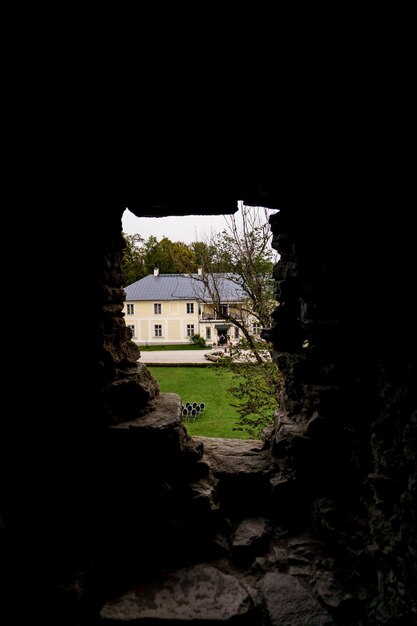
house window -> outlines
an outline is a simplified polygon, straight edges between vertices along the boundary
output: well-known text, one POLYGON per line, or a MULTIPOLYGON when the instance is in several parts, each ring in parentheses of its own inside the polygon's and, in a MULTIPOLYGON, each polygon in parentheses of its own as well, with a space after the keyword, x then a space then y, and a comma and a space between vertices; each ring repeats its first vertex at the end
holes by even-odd
POLYGON ((154 337, 162 337, 162 326, 161 324, 158 324, 154 325, 154 337))
POLYGON ((261 331, 261 325, 258 323, 254 323, 253 326, 253 334, 256 335, 260 335, 261 331))
POLYGON ((186 329, 186 335, 187 337, 191 337, 195 334, 194 329, 194 324, 187 324, 186 329))
POLYGON ((211 340, 211 327, 207 326, 209 327, 206 327, 206 338, 207 340, 211 340))
POLYGON ((234 337, 237 341, 239 339, 240 333, 240 329, 237 327, 235 327, 234 330, 234 337))
POLYGON ((154 303, 154 314, 161 314, 162 312, 162 307, 161 303, 154 303))
POLYGON ((132 335, 132 338, 136 336, 135 333, 135 325, 133 325, 129 324, 128 327, 131 331, 132 335))
POLYGON ((134 304, 127 304, 127 314, 129 315, 133 315, 134 313, 134 304))
POLYGON ((193 314, 194 312, 194 303, 186 303, 186 310, 187 314, 193 314))
POLYGON ((224 318, 228 317, 229 313, 229 306, 225 304, 221 304, 223 305, 220 305, 220 314, 222 318, 224 318))

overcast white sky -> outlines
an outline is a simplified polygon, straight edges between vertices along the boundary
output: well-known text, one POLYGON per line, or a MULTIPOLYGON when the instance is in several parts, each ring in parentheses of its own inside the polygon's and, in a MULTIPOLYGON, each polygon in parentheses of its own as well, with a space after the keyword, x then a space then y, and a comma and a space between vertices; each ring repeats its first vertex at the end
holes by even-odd
MULTIPOLYGON (((139 234, 146 240, 152 235, 156 237, 159 241, 165 236, 173 242, 182 242, 188 244, 198 241, 204 241, 209 240, 212 234, 221 233, 227 226, 226 220, 223 215, 201 216, 195 215, 154 218, 138 218, 126 208, 122 218, 122 228, 124 233, 130 235, 139 234)), ((238 220, 238 214, 235 215, 238 220)))

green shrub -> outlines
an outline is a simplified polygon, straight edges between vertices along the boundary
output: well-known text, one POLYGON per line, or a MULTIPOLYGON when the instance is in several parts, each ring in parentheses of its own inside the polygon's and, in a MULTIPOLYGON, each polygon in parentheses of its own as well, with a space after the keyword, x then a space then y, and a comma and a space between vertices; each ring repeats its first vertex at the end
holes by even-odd
POLYGON ((195 334, 191 336, 189 341, 194 345, 205 349, 206 345, 205 339, 198 334, 195 334))

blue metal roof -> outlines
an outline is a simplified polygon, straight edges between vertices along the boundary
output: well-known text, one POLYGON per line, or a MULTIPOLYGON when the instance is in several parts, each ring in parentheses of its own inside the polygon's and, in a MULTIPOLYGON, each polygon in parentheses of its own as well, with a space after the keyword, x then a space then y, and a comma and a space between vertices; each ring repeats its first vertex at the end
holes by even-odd
MULTIPOLYGON (((126 301, 155 301, 178 300, 192 300, 211 301, 200 275, 196 274, 160 274, 156 276, 152 274, 145 277, 125 287, 126 301)), ((216 288, 219 293, 222 302, 236 302, 245 299, 245 294, 241 287, 232 279, 233 274, 213 274, 216 288)))

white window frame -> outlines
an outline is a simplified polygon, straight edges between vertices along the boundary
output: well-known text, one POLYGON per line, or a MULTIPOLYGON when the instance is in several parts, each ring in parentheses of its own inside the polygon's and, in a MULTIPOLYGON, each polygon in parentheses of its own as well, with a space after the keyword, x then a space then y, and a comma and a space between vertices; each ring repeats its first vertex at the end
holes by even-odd
POLYGON ((253 334, 259 336, 260 336, 261 329, 261 325, 258 323, 253 323, 252 330, 253 334))
POLYGON ((192 337, 195 333, 195 325, 193 324, 187 324, 186 327, 186 337, 192 337))
POLYGON ((153 337, 155 338, 159 338, 163 337, 163 329, 162 324, 154 324, 153 327, 153 337))
POLYGON ((132 338, 135 338, 136 336, 136 328, 135 324, 130 324, 126 325, 131 329, 132 333, 132 338))
POLYGON ((162 314, 162 304, 160 303, 154 303, 154 313, 155 315, 159 315, 162 314))
POLYGON ((134 305, 133 303, 129 303, 126 305, 127 311, 127 315, 134 315, 134 305))
POLYGON ((187 302, 186 305, 186 313, 189 314, 194 314, 194 303, 192 302, 187 302))
POLYGON ((206 328, 206 340, 211 340, 212 337, 211 332, 211 328, 212 327, 208 326, 206 328))

